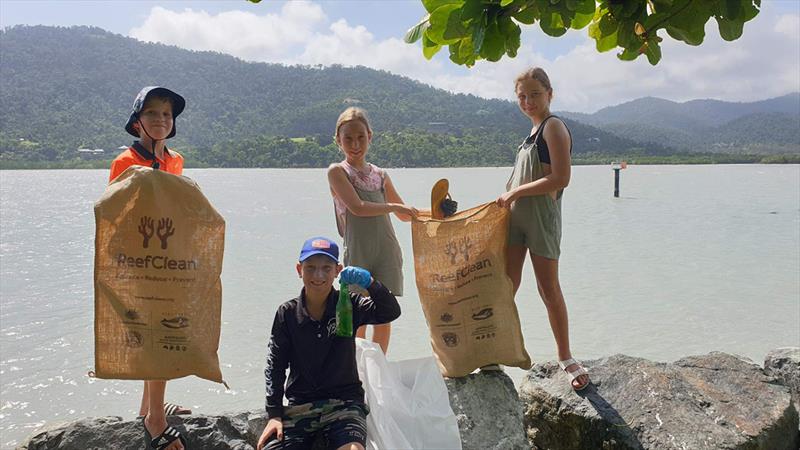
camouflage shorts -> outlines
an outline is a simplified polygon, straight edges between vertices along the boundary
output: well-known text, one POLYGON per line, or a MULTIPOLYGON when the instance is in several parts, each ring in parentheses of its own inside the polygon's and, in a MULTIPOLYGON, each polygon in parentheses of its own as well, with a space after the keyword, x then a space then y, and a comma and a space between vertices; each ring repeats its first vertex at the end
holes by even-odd
POLYGON ((366 447, 366 416, 369 412, 367 406, 361 403, 330 399, 286 407, 282 423, 284 436, 283 441, 271 440, 265 448, 269 450, 302 449, 308 449, 318 437, 324 439, 327 448, 335 449, 345 444, 357 442, 366 447))

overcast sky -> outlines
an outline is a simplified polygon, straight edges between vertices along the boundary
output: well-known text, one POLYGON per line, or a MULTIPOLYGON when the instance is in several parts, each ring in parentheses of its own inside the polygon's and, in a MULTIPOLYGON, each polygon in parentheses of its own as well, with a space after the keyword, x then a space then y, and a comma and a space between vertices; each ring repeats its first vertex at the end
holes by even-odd
POLYGON ((704 44, 696 48, 672 40, 661 30, 663 60, 654 68, 643 58, 631 63, 618 60, 614 51, 598 54, 586 30, 572 31, 559 38, 549 38, 535 26, 523 26, 522 47, 517 57, 496 63, 480 62, 469 70, 448 61, 446 48, 430 62, 423 58, 420 46, 404 44, 402 37, 425 13, 420 0, 348 1, 263 1, 258 5, 242 0, 216 1, 76 1, 0 0, 0 26, 7 27, 18 24, 91 25, 144 41, 158 42, 195 50, 212 50, 230 54, 248 61, 310 65, 323 64, 362 65, 403 75, 443 89, 491 98, 513 99, 513 77, 529 66, 538 65, 548 70, 555 89, 554 109, 588 112, 644 96, 654 96, 679 101, 705 97, 733 101, 752 101, 800 91, 800 0, 764 0, 760 15, 745 25, 744 36, 733 43, 721 40, 713 19, 708 22, 704 44))

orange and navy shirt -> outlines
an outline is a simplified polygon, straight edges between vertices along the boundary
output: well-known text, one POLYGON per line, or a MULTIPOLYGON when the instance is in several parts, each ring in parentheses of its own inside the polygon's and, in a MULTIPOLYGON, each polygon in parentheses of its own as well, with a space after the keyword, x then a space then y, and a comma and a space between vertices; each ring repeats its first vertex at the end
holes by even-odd
POLYGON ((177 152, 173 150, 164 149, 164 159, 156 158, 153 153, 146 149, 141 145, 139 141, 135 141, 133 145, 116 157, 111 164, 109 182, 112 181, 129 167, 133 165, 138 165, 148 167, 152 167, 154 161, 157 161, 160 169, 172 174, 181 175, 183 168, 183 157, 177 152))

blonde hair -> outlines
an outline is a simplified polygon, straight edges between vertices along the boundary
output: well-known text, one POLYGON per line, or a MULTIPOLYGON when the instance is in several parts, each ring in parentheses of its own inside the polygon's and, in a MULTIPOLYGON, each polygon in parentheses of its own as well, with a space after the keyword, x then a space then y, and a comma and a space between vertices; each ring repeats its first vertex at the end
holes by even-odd
POLYGON ((515 80, 515 92, 519 84, 519 83, 527 79, 534 79, 540 82, 547 91, 552 93, 552 88, 551 83, 547 74, 542 68, 538 67, 534 67, 529 69, 517 76, 515 80))
POLYGON ((347 107, 339 116, 337 120, 334 138, 338 137, 341 126, 348 122, 359 121, 363 123, 367 129, 368 133, 372 133, 367 116, 366 111, 361 108, 355 107, 347 107))

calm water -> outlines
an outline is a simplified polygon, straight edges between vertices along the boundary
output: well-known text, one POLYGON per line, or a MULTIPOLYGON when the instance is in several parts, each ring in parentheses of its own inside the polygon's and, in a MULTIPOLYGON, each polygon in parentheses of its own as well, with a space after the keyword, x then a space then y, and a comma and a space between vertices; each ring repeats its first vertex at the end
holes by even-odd
MULTIPOLYGON (((609 167, 574 167, 572 183, 565 194, 561 280, 570 313, 573 353, 581 359, 621 353, 665 361, 716 350, 744 355, 760 363, 768 349, 800 344, 800 166, 741 166, 633 166, 622 172, 622 199, 612 198, 612 172, 609 167)), ((0 447, 12 447, 41 425, 88 416, 117 415, 134 418, 138 408, 142 382, 94 380, 86 376, 93 363, 93 204, 106 185, 107 171, 0 171, 0 306, 0 381, 0 447)), ((167 398, 206 414, 263 407, 263 373, 266 343, 276 305, 296 295, 301 287, 293 266, 302 240, 315 234, 336 236, 332 204, 323 170, 187 170, 228 222, 223 277, 223 327, 219 354, 224 376, 232 389, 193 377, 169 383, 167 398)), ((476 169, 396 169, 389 172, 407 202, 426 208, 431 184, 440 177, 450 178, 453 196, 464 208, 495 199, 506 182, 509 168, 476 169)), ((410 226, 394 221, 405 256, 406 296, 402 299, 403 315, 395 324, 389 358, 404 359, 430 355, 428 334, 414 285, 410 226)), ((536 293, 529 265, 517 300, 527 347, 534 360, 554 359, 554 345, 543 306, 536 293)), ((518 382, 523 376, 521 369, 507 369, 518 382)))

